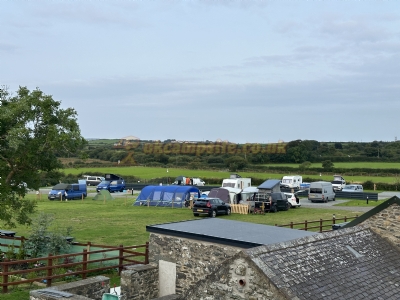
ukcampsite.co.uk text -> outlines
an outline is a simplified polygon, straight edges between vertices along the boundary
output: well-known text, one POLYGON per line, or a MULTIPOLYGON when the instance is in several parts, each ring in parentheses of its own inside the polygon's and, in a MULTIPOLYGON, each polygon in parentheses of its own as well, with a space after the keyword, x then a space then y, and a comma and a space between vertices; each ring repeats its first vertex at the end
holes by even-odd
POLYGON ((197 155, 208 154, 256 154, 260 153, 275 154, 286 154, 286 143, 260 144, 245 144, 243 145, 223 143, 221 144, 206 144, 174 143, 145 143, 143 146, 143 152, 146 154, 193 154, 197 155))

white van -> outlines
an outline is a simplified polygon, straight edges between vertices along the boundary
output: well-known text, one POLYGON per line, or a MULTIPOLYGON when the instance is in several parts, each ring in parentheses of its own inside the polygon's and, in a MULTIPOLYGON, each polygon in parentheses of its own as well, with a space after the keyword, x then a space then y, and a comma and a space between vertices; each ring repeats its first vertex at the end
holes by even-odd
POLYGON ((283 188, 288 188, 290 189, 295 188, 299 189, 302 182, 302 176, 298 175, 294 175, 290 176, 283 176, 282 180, 281 181, 281 185, 279 185, 283 188))
POLYGON ((311 202, 320 201, 326 202, 331 201, 335 201, 335 194, 333 190, 332 183, 330 182, 320 181, 316 181, 318 182, 312 182, 309 189, 308 198, 311 202))

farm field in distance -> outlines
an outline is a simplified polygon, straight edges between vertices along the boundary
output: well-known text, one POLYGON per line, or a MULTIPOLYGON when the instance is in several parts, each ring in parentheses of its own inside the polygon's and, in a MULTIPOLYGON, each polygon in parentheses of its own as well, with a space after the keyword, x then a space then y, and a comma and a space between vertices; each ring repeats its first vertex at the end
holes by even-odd
MULTIPOLYGON (((355 169, 359 168, 384 169, 392 169, 396 168, 400 170, 400 163, 394 162, 396 163, 390 162, 334 162, 334 166, 338 168, 355 169)), ((300 164, 286 163, 279 164, 275 164, 271 163, 273 164, 264 164, 264 166, 285 166, 297 168, 300 164)), ((320 163, 311 163, 310 168, 320 168, 322 164, 320 163)))
MULTIPOLYGON (((134 176, 141 179, 141 183, 153 182, 152 179, 161 178, 169 178, 169 183, 173 182, 176 177, 182 175, 192 177, 199 177, 205 180, 207 185, 207 178, 213 178, 220 179, 229 178, 231 173, 238 173, 243 177, 249 177, 267 180, 268 179, 280 179, 284 176, 297 174, 316 179, 327 181, 332 181, 334 173, 336 172, 324 173, 314 172, 314 174, 308 174, 313 171, 308 169, 307 174, 303 174, 301 172, 285 173, 244 172, 246 171, 231 172, 227 171, 199 170, 176 168, 146 167, 138 166, 122 167, 100 167, 96 168, 92 167, 76 168, 68 168, 60 170, 62 172, 67 175, 69 174, 76 175, 88 173, 95 173, 101 175, 109 173, 116 174, 122 176, 134 176)), ((390 176, 351 176, 351 169, 349 169, 349 174, 343 174, 343 175, 348 183, 361 183, 369 180, 374 182, 391 183, 395 183, 400 181, 400 177, 390 176)))

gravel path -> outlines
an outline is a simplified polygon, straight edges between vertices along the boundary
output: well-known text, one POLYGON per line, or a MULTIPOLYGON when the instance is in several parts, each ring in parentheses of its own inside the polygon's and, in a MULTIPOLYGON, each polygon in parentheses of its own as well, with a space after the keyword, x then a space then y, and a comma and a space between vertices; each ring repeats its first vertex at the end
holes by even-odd
POLYGON ((303 198, 301 199, 300 199, 302 207, 315 208, 329 208, 334 209, 351 211, 364 213, 372 209, 374 206, 369 207, 357 206, 335 206, 336 204, 349 202, 348 201, 350 200, 342 200, 330 201, 326 203, 313 203, 308 200, 309 199, 303 198))

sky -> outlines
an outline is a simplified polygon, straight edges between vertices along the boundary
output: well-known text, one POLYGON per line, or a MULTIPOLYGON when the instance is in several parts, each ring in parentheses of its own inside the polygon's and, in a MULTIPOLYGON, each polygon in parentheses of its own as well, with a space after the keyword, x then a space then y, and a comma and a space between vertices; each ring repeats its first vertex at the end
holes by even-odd
POLYGON ((72 107, 76 110, 82 135, 86 138, 117 139, 132 135, 144 140, 164 140, 215 141, 219 139, 237 143, 274 143, 279 141, 306 140, 345 142, 393 141, 400 136, 400 7, 397 0, 182 0, 42 0, 0 0, 0 84, 15 93, 20 85, 32 90, 37 88, 61 102, 63 108, 72 107))

